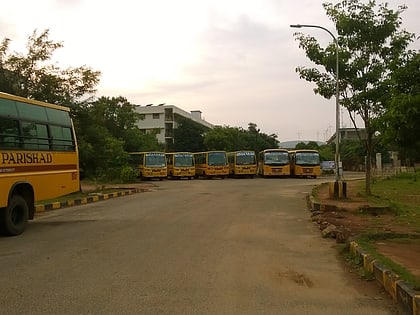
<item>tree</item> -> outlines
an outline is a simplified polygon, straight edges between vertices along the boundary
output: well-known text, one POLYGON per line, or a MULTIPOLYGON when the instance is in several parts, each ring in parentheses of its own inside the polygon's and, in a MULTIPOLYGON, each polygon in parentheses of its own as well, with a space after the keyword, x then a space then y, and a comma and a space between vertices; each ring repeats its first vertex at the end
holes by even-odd
MULTIPOLYGON (((363 140, 367 153, 366 178, 366 194, 371 195, 370 183, 371 179, 371 162, 374 150, 373 136, 377 128, 376 120, 383 114, 386 99, 390 92, 391 78, 392 71, 400 65, 406 54, 408 45, 413 40, 414 35, 404 30, 400 30, 401 22, 400 14, 407 8, 400 5, 397 10, 389 9, 387 3, 376 5, 376 1, 372 0, 364 3, 358 0, 345 0, 337 4, 325 3, 323 5, 327 15, 334 23, 338 32, 337 43, 339 47, 339 67, 340 79, 339 83, 340 97, 340 105, 345 107, 348 111, 355 127, 357 129, 353 113, 358 114, 363 120, 367 135, 367 139, 363 140)), ((316 84, 315 93, 329 99, 335 95, 336 53, 335 42, 322 49, 314 37, 296 33, 296 37, 309 59, 317 65, 325 68, 323 72, 317 68, 298 67, 296 70, 302 78, 316 84)))
POLYGON ((96 92, 95 88, 99 82, 100 72, 84 66, 75 68, 61 69, 56 65, 47 63, 51 58, 56 49, 63 47, 62 43, 53 41, 48 38, 49 34, 48 28, 38 35, 36 30, 28 38, 26 55, 17 53, 8 54, 9 49, 10 39, 4 38, 0 46, 0 90, 9 93, 29 98, 56 104, 60 104, 68 106, 78 102, 81 98, 91 96, 96 92))
POLYGON ((395 71, 392 76, 393 82, 392 96, 386 104, 386 111, 380 121, 379 127, 385 142, 397 148, 400 152, 401 156, 410 161, 420 161, 420 139, 418 136, 420 133, 420 80, 420 53, 412 52, 405 64, 395 71))
POLYGON ((254 150, 257 152, 267 148, 278 148, 277 135, 269 135, 260 132, 260 130, 255 123, 249 123, 248 131, 238 127, 223 126, 225 127, 218 126, 209 131, 205 136, 204 142, 208 150, 223 150, 227 151, 248 150, 254 150))
POLYGON ((204 143, 208 150, 217 150, 234 151, 242 149, 253 149, 253 147, 248 147, 246 139, 244 136, 245 132, 237 127, 223 126, 225 127, 217 126, 205 135, 204 143))
POLYGON ((204 139, 205 133, 210 129, 197 123, 190 119, 179 116, 176 117, 177 128, 174 129, 174 138, 173 151, 178 151, 199 152, 205 150, 204 139))
MULTIPOLYGON (((125 152, 144 151, 159 150, 161 147, 156 138, 156 133, 143 134, 137 126, 140 116, 135 110, 135 106, 127 101, 123 96, 118 97, 101 97, 95 101, 82 103, 73 109, 74 120, 80 148, 80 163, 86 171, 86 176, 103 176, 103 173, 110 173, 113 169, 117 170, 124 166, 127 160, 124 156, 125 152)), ((115 177, 115 175, 107 174, 115 177)))
POLYGON ((307 149, 318 150, 319 148, 319 146, 317 142, 313 141, 309 141, 308 143, 302 142, 297 143, 295 147, 295 149, 307 149))

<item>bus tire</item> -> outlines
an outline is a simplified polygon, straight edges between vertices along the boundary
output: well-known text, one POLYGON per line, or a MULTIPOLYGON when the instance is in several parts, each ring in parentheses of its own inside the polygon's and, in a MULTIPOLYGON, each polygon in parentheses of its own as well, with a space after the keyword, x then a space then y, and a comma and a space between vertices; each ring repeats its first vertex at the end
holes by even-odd
POLYGON ((22 197, 18 195, 14 195, 10 200, 9 205, 3 209, 0 215, 0 223, 2 230, 5 235, 11 236, 15 236, 21 234, 26 228, 28 224, 29 210, 26 200, 22 197))

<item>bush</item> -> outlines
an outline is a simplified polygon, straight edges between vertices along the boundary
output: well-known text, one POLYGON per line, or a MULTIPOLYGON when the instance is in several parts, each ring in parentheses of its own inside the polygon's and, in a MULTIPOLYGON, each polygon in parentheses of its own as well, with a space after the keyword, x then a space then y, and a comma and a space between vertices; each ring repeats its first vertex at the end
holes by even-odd
POLYGON ((120 176, 121 181, 126 183, 131 182, 132 182, 136 179, 137 175, 135 171, 132 167, 126 166, 121 169, 120 176))

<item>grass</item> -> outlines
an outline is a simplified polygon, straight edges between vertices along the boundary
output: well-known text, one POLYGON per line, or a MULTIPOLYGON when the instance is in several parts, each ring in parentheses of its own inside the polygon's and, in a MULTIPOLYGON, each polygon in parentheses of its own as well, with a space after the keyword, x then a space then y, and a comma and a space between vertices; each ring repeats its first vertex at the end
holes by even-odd
POLYGON ((396 216, 397 220, 403 223, 410 225, 412 229, 420 233, 420 180, 417 180, 417 173, 401 173, 399 175, 382 179, 376 179, 374 183, 371 186, 372 195, 367 197, 370 204, 381 206, 388 206, 396 216))

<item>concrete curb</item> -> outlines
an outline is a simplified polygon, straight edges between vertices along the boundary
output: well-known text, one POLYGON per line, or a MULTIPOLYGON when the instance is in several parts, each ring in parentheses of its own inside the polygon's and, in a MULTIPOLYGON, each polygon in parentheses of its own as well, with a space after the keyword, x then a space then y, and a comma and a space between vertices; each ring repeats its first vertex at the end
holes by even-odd
POLYGON ((86 204, 94 202, 106 200, 129 195, 136 193, 145 191, 144 189, 136 188, 129 188, 116 192, 109 193, 103 194, 95 194, 87 197, 59 202, 53 202, 49 204, 41 205, 36 205, 35 213, 42 213, 46 211, 56 210, 62 208, 80 205, 86 204))
MULTIPOLYGON (((412 286, 400 279, 401 278, 390 269, 382 265, 374 259, 375 258, 365 251, 355 242, 351 240, 349 249, 351 256, 356 258, 362 263, 364 270, 373 274, 376 280, 385 290, 397 304, 401 307, 405 314, 410 315, 420 315, 420 291, 414 290, 412 286)), ((335 206, 323 204, 314 200, 313 196, 309 194, 307 196, 307 203, 309 211, 336 211, 337 207, 335 206)))

